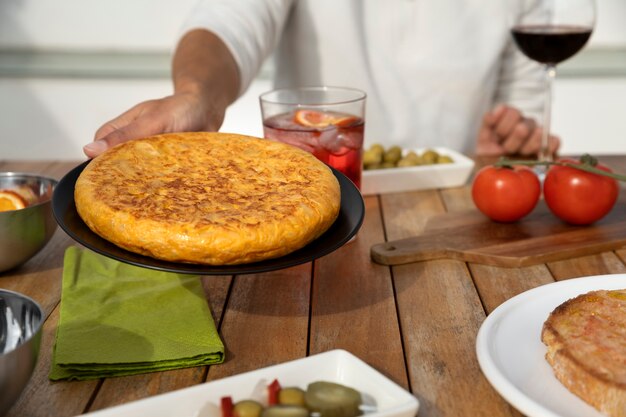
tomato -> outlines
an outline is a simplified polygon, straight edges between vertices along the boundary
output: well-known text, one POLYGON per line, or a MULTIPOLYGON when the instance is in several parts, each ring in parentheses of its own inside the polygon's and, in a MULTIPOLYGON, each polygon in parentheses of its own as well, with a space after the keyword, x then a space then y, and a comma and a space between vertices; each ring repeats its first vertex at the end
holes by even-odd
MULTIPOLYGON (((587 225, 603 218, 613 207, 616 202, 619 192, 619 186, 615 179, 605 176, 562 165, 552 165, 548 171, 544 183, 544 196, 546 203, 553 214, 568 223, 576 225, 587 225)), ((610 172, 609 168, 598 163, 595 168, 610 172)), ((574 164, 581 164, 581 162, 570 160, 564 160, 559 162, 574 164)))
POLYGON ((530 168, 522 166, 504 167, 486 166, 477 173, 472 186, 472 197, 477 208, 484 214, 493 220, 499 222, 514 222, 529 214, 535 207, 539 199, 541 191, 540 181, 535 173, 530 168))

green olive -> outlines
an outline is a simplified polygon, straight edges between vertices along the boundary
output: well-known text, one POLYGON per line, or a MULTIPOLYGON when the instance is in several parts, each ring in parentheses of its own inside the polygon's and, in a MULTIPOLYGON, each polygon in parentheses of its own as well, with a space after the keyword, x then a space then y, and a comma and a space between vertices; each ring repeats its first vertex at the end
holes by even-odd
POLYGON ((419 155, 415 152, 413 151, 409 151, 403 158, 403 159, 407 159, 415 161, 419 161, 421 159, 419 155))
POLYGON ((278 394, 278 403, 284 405, 296 405, 303 406, 305 405, 304 396, 304 391, 297 387, 287 387, 281 389, 278 394))
POLYGON ((370 164, 364 165, 364 170, 373 170, 382 168, 380 163, 375 163, 377 164, 370 164))
POLYGON ((378 169, 384 169, 395 168, 396 166, 396 164, 392 162, 383 162, 379 167, 378 169))
POLYGON ((386 162, 390 162, 394 164, 395 164, 401 159, 402 155, 402 149, 398 146, 393 146, 383 153, 383 161, 386 162))
POLYGON ((419 160, 418 160, 414 158, 410 158, 404 157, 397 163, 397 167, 408 167, 415 166, 419 165, 419 160))
POLYGON ((436 162, 439 164, 452 163, 454 162, 452 158, 450 156, 446 155, 440 155, 436 162))
POLYGON ((305 394, 305 400, 307 408, 314 412, 318 412, 323 417, 353 417, 361 415, 361 411, 359 408, 362 402, 360 393, 352 388, 335 383, 323 381, 319 381, 309 385, 305 394))
POLYGON ((363 164, 365 165, 380 164, 382 161, 383 154, 374 150, 371 149, 366 151, 363 154, 363 164))
POLYGON ((381 144, 375 143, 370 146, 369 150, 373 151, 382 155, 384 152, 384 148, 381 144))
POLYGON ((424 151, 421 156, 423 161, 424 161, 424 164, 434 164, 438 161, 439 155, 436 151, 432 150, 428 150, 424 151))
POLYGON ((236 403, 233 408, 233 415, 236 415, 238 417, 260 417, 263 410, 262 405, 257 402, 253 400, 243 400, 236 403))

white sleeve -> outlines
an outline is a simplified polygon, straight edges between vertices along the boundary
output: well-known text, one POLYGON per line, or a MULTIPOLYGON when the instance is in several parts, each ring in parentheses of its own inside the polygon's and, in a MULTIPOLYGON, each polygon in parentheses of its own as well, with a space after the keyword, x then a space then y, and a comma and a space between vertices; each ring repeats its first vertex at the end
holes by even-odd
MULTIPOLYGON (((514 42, 513 37, 509 36, 506 46, 502 56, 500 72, 494 102, 507 104, 517 108, 526 116, 534 118, 538 123, 542 124, 542 115, 545 102, 545 72, 541 64, 531 60, 522 53, 514 42)), ((542 7, 542 2, 535 0, 524 0, 525 7, 522 12, 524 16, 546 13, 546 9, 542 7)))
POLYGON ((181 32, 181 36, 192 29, 205 29, 217 35, 225 44, 233 56, 238 66, 240 75, 240 96, 248 88, 266 58, 270 55, 277 44, 292 4, 292 0, 199 0, 184 23, 181 32))

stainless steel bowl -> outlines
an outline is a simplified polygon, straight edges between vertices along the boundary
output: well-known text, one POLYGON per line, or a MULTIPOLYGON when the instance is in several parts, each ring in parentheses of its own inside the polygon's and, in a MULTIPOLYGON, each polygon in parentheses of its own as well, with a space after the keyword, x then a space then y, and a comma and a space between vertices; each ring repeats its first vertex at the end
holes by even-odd
POLYGON ((51 202, 53 190, 57 183, 54 179, 26 173, 5 172, 0 174, 0 189, 13 189, 24 186, 30 188, 37 198, 37 202, 23 209, 0 212, 0 272, 15 268, 28 260, 32 257, 47 244, 56 229, 57 225, 52 213, 51 202))
POLYGON ((30 378, 36 364, 40 348, 41 330, 44 319, 43 310, 35 301, 21 294, 6 290, 0 290, 0 416, 6 413, 20 395, 30 378))

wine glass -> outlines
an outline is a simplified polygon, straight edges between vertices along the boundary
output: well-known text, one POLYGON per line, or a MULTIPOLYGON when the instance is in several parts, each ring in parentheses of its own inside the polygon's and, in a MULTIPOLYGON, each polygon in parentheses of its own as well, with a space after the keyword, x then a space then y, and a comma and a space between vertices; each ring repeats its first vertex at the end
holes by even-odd
POLYGON ((511 30, 513 38, 518 47, 527 57, 544 65, 546 76, 546 85, 543 127, 540 149, 538 156, 539 162, 548 162, 552 159, 548 145, 550 130, 552 98, 552 86, 556 73, 556 65, 571 57, 581 50, 589 39, 594 28, 596 16, 595 0, 541 0, 536 10, 522 17, 511 30))

